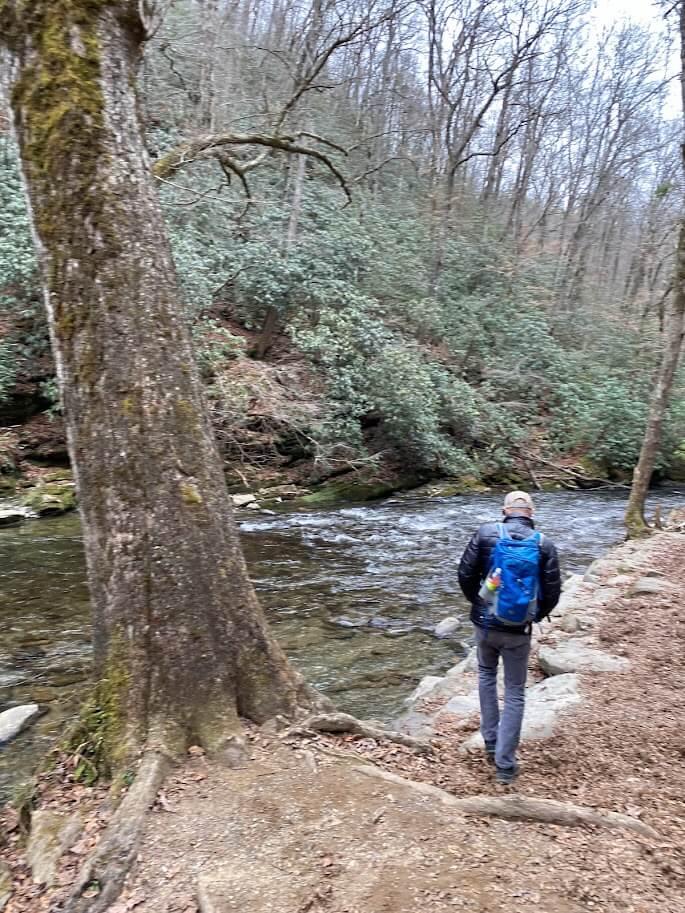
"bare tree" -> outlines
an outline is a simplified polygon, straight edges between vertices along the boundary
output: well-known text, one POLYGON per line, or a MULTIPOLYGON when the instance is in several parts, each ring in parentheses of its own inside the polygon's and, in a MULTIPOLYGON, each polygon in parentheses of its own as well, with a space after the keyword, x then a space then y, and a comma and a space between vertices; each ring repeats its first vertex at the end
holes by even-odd
MULTIPOLYGON (((663 331, 663 349, 650 403, 647 425, 638 463, 634 471, 630 497, 625 517, 626 528, 629 537, 637 537, 645 534, 649 528, 645 520, 645 502, 661 439, 662 426, 685 337, 685 215, 681 215, 681 221, 676 252, 675 272, 672 291, 664 308, 663 331)), ((681 95, 683 118, 685 124, 685 2, 681 0, 671 9, 678 12, 681 61, 681 95)), ((685 144, 681 149, 681 163, 683 176, 685 176, 685 144)))
POLYGON ((549 53, 544 42, 567 22, 582 6, 572 0, 564 4, 526 0, 498 3, 488 0, 429 0, 423 4, 426 13, 428 38, 428 99, 433 137, 434 215, 437 220, 435 256, 431 284, 433 292, 437 289, 442 268, 444 243, 454 209, 459 175, 464 176, 467 164, 477 159, 492 159, 484 191, 486 199, 492 196, 494 186, 501 184, 506 146, 528 121, 528 114, 523 108, 513 117, 512 96, 518 89, 518 81, 537 56, 549 53), (483 148, 475 144, 497 103, 499 107, 492 146, 483 148))

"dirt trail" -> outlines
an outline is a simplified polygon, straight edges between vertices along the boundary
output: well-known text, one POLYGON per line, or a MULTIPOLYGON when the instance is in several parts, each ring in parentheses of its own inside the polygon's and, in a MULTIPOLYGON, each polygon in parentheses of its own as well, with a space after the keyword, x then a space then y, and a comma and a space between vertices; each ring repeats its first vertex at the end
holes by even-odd
MULTIPOLYGON (((628 831, 591 827, 571 827, 467 816, 417 792, 411 785, 391 783, 358 770, 367 763, 444 789, 456 796, 504 796, 509 791, 495 784, 490 766, 481 754, 462 757, 456 752, 465 730, 439 732, 434 758, 420 758, 400 746, 342 737, 319 737, 289 741, 250 730, 251 759, 239 770, 218 769, 197 752, 173 775, 151 816, 137 865, 113 913, 196 913, 309 913, 428 913, 456 910, 508 913, 531 910, 543 913, 685 913, 685 578, 685 535, 661 534, 649 540, 633 579, 650 567, 672 583, 672 593, 630 598, 625 591, 607 607, 600 635, 607 648, 628 657, 631 669, 624 673, 582 675, 585 697, 551 741, 521 746, 522 774, 514 789, 521 795, 550 798, 637 817, 659 832, 657 840, 628 831)), ((49 908, 50 896, 22 888, 9 904, 6 913, 38 913, 49 908)), ((67 852, 61 875, 65 887, 76 862, 67 852)), ((17 856, 15 874, 23 870, 17 856)))

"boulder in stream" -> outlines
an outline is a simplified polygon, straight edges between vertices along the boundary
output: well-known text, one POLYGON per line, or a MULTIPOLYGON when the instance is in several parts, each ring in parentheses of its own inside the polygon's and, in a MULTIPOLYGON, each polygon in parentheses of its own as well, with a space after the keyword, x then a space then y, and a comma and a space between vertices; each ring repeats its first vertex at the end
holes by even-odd
POLYGON ((76 498, 75 483, 70 481, 50 482, 38 485, 27 494, 23 501, 24 506, 39 516, 58 515, 74 509, 76 505, 76 498))
POLYGON ((13 508, 0 509, 0 528, 18 525, 25 521, 28 515, 26 511, 20 508, 13 507, 13 508))
POLYGON ((463 624, 463 621, 455 616, 448 616, 440 621, 434 628, 434 635, 441 638, 449 637, 456 633, 463 624))
POLYGON ((3 745, 15 737, 32 723, 42 712, 38 704, 34 704, 23 705, 9 709, 0 713, 0 745, 3 745))
POLYGON ((258 503, 255 495, 250 493, 246 493, 244 494, 235 494, 231 495, 231 499, 234 506, 238 508, 251 506, 249 505, 258 503))

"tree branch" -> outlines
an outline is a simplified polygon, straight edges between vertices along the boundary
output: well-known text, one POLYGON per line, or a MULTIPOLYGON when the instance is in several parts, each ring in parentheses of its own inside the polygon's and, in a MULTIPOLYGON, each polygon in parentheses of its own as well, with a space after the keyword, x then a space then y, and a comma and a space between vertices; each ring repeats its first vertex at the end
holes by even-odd
MULTIPOLYGON (((160 179, 168 179, 183 167, 200 159, 216 155, 216 151, 226 146, 237 145, 255 145, 265 147, 270 150, 278 150, 308 156, 324 164, 335 177, 351 203, 352 197, 345 178, 336 166, 327 155, 314 148, 297 143, 292 136, 283 136, 254 133, 221 133, 201 135, 180 144, 158 160, 153 167, 153 174, 160 179)), ((259 157, 239 167, 244 171, 253 168, 262 161, 265 156, 259 157)))

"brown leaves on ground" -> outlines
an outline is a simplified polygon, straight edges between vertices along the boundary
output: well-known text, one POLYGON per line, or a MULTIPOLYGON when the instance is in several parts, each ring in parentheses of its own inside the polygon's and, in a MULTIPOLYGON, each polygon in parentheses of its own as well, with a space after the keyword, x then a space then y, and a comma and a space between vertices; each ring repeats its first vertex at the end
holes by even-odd
MULTIPOLYGON (((630 660, 627 672, 582 676, 586 701, 568 717, 551 741, 524 743, 519 751, 523 771, 513 790, 517 792, 610 810, 640 818, 659 832, 663 839, 657 849, 644 845, 636 860, 634 837, 611 831, 589 840, 587 830, 571 830, 553 836, 558 847, 551 858, 573 857, 578 872, 566 874, 569 894, 603 913, 629 910, 632 903, 637 913, 685 913, 685 627, 685 588, 682 571, 685 564, 685 537, 672 535, 655 538, 650 544, 651 570, 679 585, 680 598, 657 594, 639 598, 619 597, 607 607, 602 627, 602 640, 630 660)), ((361 740, 327 737, 326 742, 354 752, 395 773, 442 787, 454 795, 497 794, 507 789, 494 784, 493 769, 481 753, 462 758, 456 750, 466 737, 464 721, 445 722, 435 741, 436 756, 421 759, 402 747, 361 740)), ((469 728, 476 730, 479 722, 474 717, 469 728)), ((557 878, 560 870, 554 866, 551 877, 557 878)))
POLYGON ((0 832, 7 832, 7 845, 3 851, 3 859, 10 868, 13 882, 13 894, 4 913, 43 913, 66 898, 85 857, 93 850, 110 817, 112 807, 108 799, 108 789, 103 786, 86 786, 74 780, 72 758, 66 755, 57 755, 51 772, 39 774, 33 794, 27 801, 31 806, 54 810, 66 816, 78 811, 84 823, 82 835, 62 857, 56 875, 54 888, 47 890, 41 885, 34 882, 24 855, 25 837, 23 830, 23 815, 11 806, 4 807, 0 816, 0 832))
MULTIPOLYGON (((587 700, 566 718, 551 741, 524 744, 521 749, 522 772, 514 791, 609 810, 638 817, 661 834, 657 842, 625 832, 473 818, 467 819, 450 834, 422 831, 426 824, 405 814, 392 789, 378 787, 358 810, 357 828, 363 819, 363 850, 372 870, 375 850, 391 835, 435 863, 432 886, 418 890, 413 907, 426 913, 459 909, 514 913, 577 913, 685 913, 685 630, 683 568, 685 564, 685 536, 661 535, 649 541, 650 568, 678 584, 680 596, 619 597, 606 608, 601 638, 630 660, 629 672, 582 677, 587 700), (515 847, 517 866, 502 880, 496 847, 515 847), (473 894, 454 889, 455 860, 462 880, 473 877, 473 894), (481 902, 475 899, 484 884, 488 888, 481 902)), ((160 856, 143 847, 139 869, 110 913, 197 913, 192 874, 221 861, 225 837, 233 827, 237 799, 225 786, 235 777, 250 778, 250 770, 220 773, 194 745, 185 764, 171 776, 160 793, 151 820, 151 848, 165 840, 184 850, 160 856), (214 820, 214 844, 206 835, 208 816, 214 820)), ((319 735, 291 740, 293 756, 315 759, 298 775, 315 777, 337 762, 325 753, 362 758, 409 779, 431 783, 457 796, 499 794, 507 790, 495 784, 491 765, 480 752, 463 758, 457 749, 479 722, 444 718, 431 756, 420 756, 400 745, 347 735, 319 735)), ((68 890, 84 857, 96 843, 110 812, 105 790, 74 783, 67 762, 62 759, 53 775, 39 779, 36 802, 64 811, 78 807, 86 821, 83 835, 61 861, 57 887, 49 893, 33 883, 22 855, 20 817, 8 808, 3 820, 7 843, 3 851, 11 868, 15 891, 5 913, 43 913, 68 890)), ((337 886, 348 880, 347 859, 331 843, 283 861, 276 844, 280 826, 284 840, 291 825, 282 817, 288 784, 281 754, 271 754, 279 740, 247 727, 259 771, 253 775, 254 804, 243 826, 248 830, 266 811, 273 816, 273 847, 267 863, 283 875, 307 866, 317 877, 295 913, 356 911, 355 903, 340 901, 337 886)), ((333 799, 328 810, 311 807, 314 821, 322 820, 344 840, 354 821, 337 812, 333 799)), ((388 913, 401 908, 380 890, 363 913, 388 913)), ((250 849, 260 859, 267 851, 263 842, 250 849)), ((312 831, 312 849, 320 832, 318 822, 312 831)))

